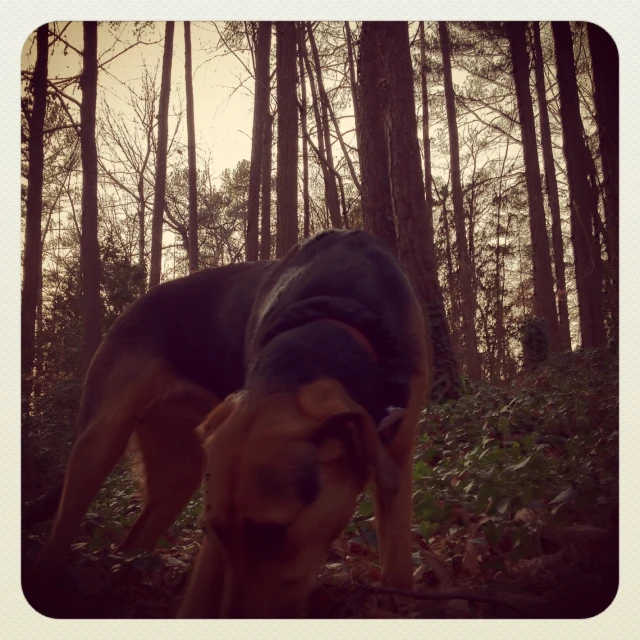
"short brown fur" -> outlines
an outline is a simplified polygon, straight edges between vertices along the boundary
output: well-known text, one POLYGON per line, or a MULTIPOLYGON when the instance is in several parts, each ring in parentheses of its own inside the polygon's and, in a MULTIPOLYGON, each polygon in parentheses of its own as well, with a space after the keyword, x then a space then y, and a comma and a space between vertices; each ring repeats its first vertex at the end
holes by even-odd
POLYGON ((357 406, 337 381, 319 380, 299 389, 296 398, 286 394, 264 395, 244 392, 229 399, 212 413, 202 427, 208 459, 203 524, 205 539, 180 611, 179 617, 303 617, 317 573, 333 540, 347 524, 355 508, 357 500, 371 474, 374 480, 377 529, 381 552, 383 584, 404 589, 412 587, 411 527, 413 451, 417 424, 430 382, 423 315, 414 299, 408 330, 414 333, 421 366, 412 380, 409 406, 396 436, 385 450, 362 408, 357 406), (293 467, 297 460, 314 455, 319 468, 321 493, 312 505, 303 505, 293 492, 279 500, 265 500, 253 475, 256 469, 275 461, 280 468, 293 467), (365 423, 354 454, 367 457, 368 473, 362 475, 357 472, 357 462, 340 434, 318 442, 316 436, 329 417, 360 413, 365 423), (243 531, 243 522, 249 519, 264 526, 287 525, 281 552, 266 559, 251 557, 252 542, 243 531), (389 462, 394 476, 389 482, 389 462))
POLYGON ((50 536, 37 558, 29 583, 25 584, 25 593, 38 609, 47 601, 51 577, 62 567, 68 548, 86 511, 105 478, 122 455, 131 439, 145 498, 143 510, 119 548, 153 550, 160 536, 182 510, 201 482, 204 458, 196 427, 218 401, 214 396, 177 378, 162 360, 138 356, 121 358, 105 382, 101 401, 92 421, 76 440, 68 461, 62 495, 50 536))
MULTIPOLYGON (((315 577, 330 545, 352 516, 358 497, 371 477, 375 483, 377 527, 383 568, 383 584, 406 589, 412 585, 411 536, 413 450, 416 427, 430 381, 429 358, 423 316, 413 295, 407 318, 401 319, 407 334, 412 336, 418 365, 410 381, 409 404, 398 431, 388 445, 383 445, 369 414, 349 396, 342 384, 332 378, 321 378, 284 394, 255 389, 232 393, 221 405, 215 394, 177 374, 172 364, 153 350, 132 352, 131 344, 117 339, 102 347, 93 363, 95 378, 88 377, 85 397, 98 399, 84 404, 80 414, 88 416, 69 457, 60 505, 48 540, 36 561, 32 581, 24 588, 37 609, 51 592, 50 578, 63 565, 65 554, 95 493, 130 442, 135 450, 145 497, 144 509, 119 548, 152 550, 161 534, 177 516, 205 476, 203 525, 205 536, 180 613, 182 617, 240 616, 263 617, 304 615, 315 577)), ((251 300, 264 273, 269 273, 273 262, 237 271, 238 291, 251 300)), ((233 318, 226 318, 221 326, 232 326, 233 318)))

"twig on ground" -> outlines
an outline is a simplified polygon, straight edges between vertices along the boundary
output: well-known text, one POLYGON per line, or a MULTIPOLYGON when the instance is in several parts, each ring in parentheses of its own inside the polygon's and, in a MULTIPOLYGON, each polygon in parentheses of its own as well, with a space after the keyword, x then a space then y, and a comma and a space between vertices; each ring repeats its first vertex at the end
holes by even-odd
POLYGON ((383 593, 410 597, 421 600, 453 600, 457 599, 474 601, 506 607, 523 615, 524 610, 518 606, 499 598, 488 596, 467 591, 452 591, 433 593, 424 593, 408 590, 399 589, 387 587, 365 586, 360 589, 348 597, 342 608, 352 605, 356 601, 365 595, 369 595, 383 593))

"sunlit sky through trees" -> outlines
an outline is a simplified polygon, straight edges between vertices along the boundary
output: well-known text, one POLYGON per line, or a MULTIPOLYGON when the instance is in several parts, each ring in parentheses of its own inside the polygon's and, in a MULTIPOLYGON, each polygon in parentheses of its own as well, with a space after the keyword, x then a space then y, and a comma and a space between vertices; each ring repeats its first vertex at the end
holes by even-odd
MULTIPOLYGON (((522 198, 524 171, 515 98, 505 71, 500 71, 495 79, 482 77, 486 69, 494 70, 509 57, 504 42, 479 48, 480 54, 466 54, 465 41, 473 37, 451 22, 452 43, 459 37, 463 47, 453 55, 453 81, 455 86, 463 188, 474 184, 480 199, 474 202, 475 230, 479 250, 496 242, 509 254, 505 261, 503 277, 510 286, 514 304, 524 305, 529 285, 521 279, 528 268, 528 225, 522 198), (505 209, 501 223, 496 228, 495 203, 504 195, 506 206, 515 216, 511 225, 503 226, 510 212, 505 209)), ((152 118, 157 114, 166 23, 101 22, 98 29, 98 73, 97 138, 100 167, 101 217, 135 244, 135 200, 117 181, 135 186, 132 162, 118 145, 132 141, 133 156, 144 147, 144 133, 133 105, 142 105, 145 84, 155 77, 152 118)), ((192 27, 193 81, 198 172, 206 168, 213 188, 220 190, 224 177, 250 158, 253 117, 254 68, 242 22, 237 24, 238 40, 226 43, 225 23, 193 22, 192 27)), ((450 207, 449 142, 436 23, 426 23, 431 160, 436 229, 442 233, 441 202, 450 207)), ((344 49, 343 23, 323 23, 316 25, 325 86, 330 93, 336 118, 353 164, 359 169, 353 113, 344 49)), ((58 88, 58 104, 77 124, 82 97, 77 78, 82 69, 83 28, 81 22, 61 22, 50 25, 48 75, 58 88), (53 34, 62 34, 64 44, 53 34)), ((183 23, 177 22, 174 37, 169 118, 168 177, 176 176, 187 167, 187 136, 183 23)), ((60 238, 62 228, 72 229, 80 209, 81 170, 74 170, 69 176, 69 187, 57 203, 51 228, 58 233, 47 236, 43 256, 44 263, 75 250, 73 244, 60 238)), ((545 72, 562 214, 562 227, 567 264, 572 265, 567 188, 556 99, 557 95, 553 64, 546 64, 545 72)), ((186 263, 181 238, 165 224, 163 240, 163 279, 185 275, 186 263)), ((323 227, 326 216, 322 179, 317 160, 310 149, 310 190, 312 206, 312 232, 323 227)), ((418 22, 409 23, 415 78, 415 96, 419 140, 422 145, 422 115, 417 38, 418 22)), ((358 197, 336 135, 332 132, 332 148, 338 172, 343 176, 346 195, 357 208, 358 197)), ((589 135, 595 131, 593 115, 585 105, 590 105, 589 73, 582 73, 584 124, 589 135)), ((33 34, 23 46, 22 69, 32 70, 35 57, 33 34)), ((572 325, 577 321, 577 301, 571 277, 567 292, 572 325)), ((316 136, 309 82, 306 77, 309 135, 316 136)), ((275 111, 275 37, 272 39, 272 75, 271 112, 275 111)), ((241 201, 235 205, 237 245, 242 243, 241 201)), ((550 61, 551 35, 547 24, 543 29, 543 45, 550 61)), ((153 170, 147 172, 147 201, 153 201, 153 170)), ((577 38, 576 64, 584 66, 585 49, 577 38)), ((277 133, 274 126, 273 173, 277 169, 275 147, 277 133)), ((531 76, 531 96, 536 96, 531 76)), ((23 92, 27 86, 28 76, 24 76, 23 92)), ((443 278, 446 265, 439 263, 443 278)), ((299 142, 300 166, 303 147, 299 142)), ((539 165, 544 166, 539 148, 539 165)))
MULTIPOLYGON (((239 161, 250 158, 254 82, 250 51, 229 51, 219 40, 224 23, 192 22, 192 52, 194 101, 197 145, 200 152, 210 152, 216 178, 225 169, 235 167, 239 161)), ((108 63, 99 72, 98 120, 101 106, 106 103, 124 119, 133 117, 126 85, 135 87, 142 79, 145 67, 155 75, 159 89, 164 41, 164 22, 147 23, 140 37, 141 44, 131 47, 136 40, 136 25, 132 22, 100 23, 98 34, 99 64, 108 63)), ((182 117, 177 137, 183 152, 186 147, 184 24, 177 22, 175 31, 169 118, 169 131, 174 132, 177 119, 182 117)), ((59 40, 50 51, 49 75, 52 79, 77 76, 82 70, 82 22, 57 23, 58 31, 67 24, 63 37, 75 50, 65 47, 59 40)), ((340 114, 341 127, 346 143, 355 145, 351 103, 340 114)), ((31 68, 35 54, 32 35, 25 44, 22 56, 22 69, 31 68)), ((467 76, 466 72, 453 68, 454 83, 462 84, 467 76)), ((72 85, 66 93, 80 101, 81 93, 77 85, 72 85)), ((436 120, 433 124, 434 133, 444 130, 445 122, 436 120)), ((332 78, 329 72, 325 81, 329 89, 332 85, 332 78)), ((337 142, 333 154, 342 155, 337 142)), ((272 41, 272 54, 276 48, 272 41)))
MULTIPOLYGON (((197 144, 201 152, 209 149, 216 175, 226 168, 235 167, 238 162, 250 157, 253 98, 253 82, 243 64, 250 68, 251 62, 249 53, 238 53, 238 58, 228 52, 212 52, 219 38, 214 23, 192 22, 192 45, 194 101, 197 144)), ((126 50, 136 39, 134 22, 123 22, 118 24, 100 23, 98 34, 99 64, 115 58, 99 71, 98 119, 101 103, 107 102, 114 111, 121 113, 123 118, 132 117, 132 110, 127 103, 128 93, 123 85, 134 85, 141 80, 145 65, 157 78, 158 88, 160 81, 164 34, 164 22, 149 23, 140 38, 143 43, 126 50)), ((169 117, 169 130, 174 131, 178 113, 182 112, 182 121, 178 136, 182 146, 186 147, 186 124, 184 33, 182 23, 177 23, 175 32, 169 117)), ((69 77, 81 73, 82 61, 79 54, 58 42, 50 54, 49 77, 69 77)), ((82 51, 82 22, 71 22, 65 31, 64 37, 77 51, 82 51)), ((32 66, 34 54, 32 36, 25 44, 23 52, 23 69, 32 66)), ((80 92, 77 86, 68 93, 80 101, 80 92)))

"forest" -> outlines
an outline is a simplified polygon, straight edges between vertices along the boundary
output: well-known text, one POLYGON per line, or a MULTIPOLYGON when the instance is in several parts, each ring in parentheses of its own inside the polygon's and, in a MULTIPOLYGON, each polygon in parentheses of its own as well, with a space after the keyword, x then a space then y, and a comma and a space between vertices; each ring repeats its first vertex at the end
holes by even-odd
MULTIPOLYGON (((283 257, 297 242, 327 228, 368 230, 393 251, 412 285, 430 331, 434 385, 421 422, 414 467, 414 597, 383 604, 372 496, 365 492, 348 529, 335 542, 314 596, 313 617, 500 617, 585 618, 603 611, 616 595, 618 576, 619 76, 616 44, 600 26, 582 22, 365 22, 58 22, 41 25, 24 44, 21 78, 22 259, 21 356, 23 567, 29 567, 51 524, 29 518, 29 510, 63 475, 85 373, 104 335, 128 305, 160 283, 212 267, 283 257)), ((174 617, 199 543, 200 498, 197 494, 152 553, 121 555, 112 549, 140 511, 141 494, 125 461, 114 470, 88 513, 53 614, 57 617, 174 617)))

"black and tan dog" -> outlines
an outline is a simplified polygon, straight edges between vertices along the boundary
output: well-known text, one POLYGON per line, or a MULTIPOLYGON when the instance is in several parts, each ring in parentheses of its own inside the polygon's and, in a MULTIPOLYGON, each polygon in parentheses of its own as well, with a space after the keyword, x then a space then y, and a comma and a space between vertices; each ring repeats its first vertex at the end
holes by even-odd
POLYGON ((366 232, 326 231, 295 247, 280 261, 243 264, 208 270, 159 286, 137 301, 116 322, 94 358, 87 377, 78 421, 78 436, 69 459, 62 496, 50 537, 36 562, 35 573, 42 580, 58 568, 93 497, 133 435, 143 460, 146 500, 142 513, 119 548, 152 549, 205 477, 204 539, 180 613, 182 617, 270 617, 302 615, 329 546, 352 517, 358 495, 373 476, 376 492, 376 519, 383 569, 383 584, 408 589, 412 583, 411 540, 412 463, 415 429, 430 379, 423 317, 405 276, 387 251, 366 232))

